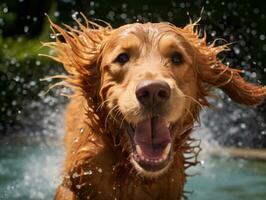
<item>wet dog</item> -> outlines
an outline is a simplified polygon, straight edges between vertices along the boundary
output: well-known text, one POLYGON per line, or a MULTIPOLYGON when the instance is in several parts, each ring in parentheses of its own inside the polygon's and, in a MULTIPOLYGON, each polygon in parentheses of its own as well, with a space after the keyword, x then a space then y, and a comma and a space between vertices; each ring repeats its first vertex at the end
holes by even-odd
POLYGON ((197 146, 192 146, 193 140, 190 136, 194 124, 198 119, 200 108, 210 105, 206 98, 211 94, 211 89, 215 87, 224 91, 233 100, 244 105, 255 105, 261 103, 266 94, 266 88, 248 83, 240 76, 239 71, 223 64, 216 56, 227 49, 228 45, 216 46, 215 43, 206 46, 206 36, 199 37, 196 23, 191 23, 184 27, 180 28, 168 23, 137 23, 125 25, 115 29, 108 25, 102 26, 86 20, 87 25, 83 25, 77 20, 80 30, 75 29, 68 26, 64 29, 51 22, 55 34, 60 33, 55 42, 44 44, 56 50, 57 54, 52 58, 63 64, 69 76, 63 77, 63 84, 69 86, 75 91, 66 109, 65 118, 66 134, 66 157, 63 183, 59 186, 55 199, 139 199, 180 199, 183 195, 183 189, 186 178, 185 169, 197 163, 197 146), (184 155, 190 155, 190 159, 184 155))

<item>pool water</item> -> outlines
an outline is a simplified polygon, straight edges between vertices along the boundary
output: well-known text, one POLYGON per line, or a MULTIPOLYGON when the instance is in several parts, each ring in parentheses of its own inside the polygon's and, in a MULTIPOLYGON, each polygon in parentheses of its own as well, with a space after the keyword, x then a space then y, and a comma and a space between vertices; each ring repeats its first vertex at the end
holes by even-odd
POLYGON ((62 146, 58 141, 50 138, 49 141, 47 139, 37 136, 38 137, 33 136, 29 137, 23 136, 25 137, 13 137, 5 138, 0 141, 0 199, 13 200, 47 200, 52 199, 56 187, 60 181, 60 169, 63 159, 63 153, 60 147, 62 146))
POLYGON ((187 183, 187 189, 193 190, 193 194, 191 195, 189 199, 198 200, 252 200, 266 200, 266 162, 262 162, 249 160, 235 159, 227 157, 225 158, 206 158, 204 166, 198 166, 193 170, 201 173, 200 175, 190 178, 187 183))
MULTIPOLYGON (((60 181, 60 169, 62 164, 63 156, 62 146, 60 138, 31 135, 27 136, 1 137, 0 142, 0 199, 15 200, 47 200, 52 199, 56 187, 60 181)), ((203 153, 203 164, 190 169, 190 174, 199 173, 201 174, 189 178, 186 186, 186 190, 193 191, 192 194, 188 194, 189 199, 194 200, 251 200, 266 200, 266 162, 250 161, 225 157, 223 158, 214 158, 203 153)))

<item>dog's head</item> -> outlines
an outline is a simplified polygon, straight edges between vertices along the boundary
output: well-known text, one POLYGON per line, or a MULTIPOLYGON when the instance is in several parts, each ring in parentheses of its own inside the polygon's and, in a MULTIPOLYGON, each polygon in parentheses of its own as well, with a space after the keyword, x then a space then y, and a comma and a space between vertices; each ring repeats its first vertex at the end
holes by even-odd
POLYGON ((151 24, 153 23, 141 24, 137 23, 120 27, 113 32, 106 40, 102 48, 102 56, 100 66, 102 77, 101 94, 103 100, 107 100, 106 105, 112 117, 125 128, 130 140, 131 161, 137 170, 147 174, 157 174, 167 169, 172 158, 173 148, 173 143, 176 133, 175 131, 176 125, 180 125, 189 119, 193 122, 193 117, 191 111, 194 104, 192 100, 196 101, 199 88, 196 68, 193 64, 194 57, 193 48, 180 33, 178 33, 175 27, 165 23, 151 24))
POLYGON ((107 111, 105 117, 109 123, 113 123, 121 129, 119 137, 126 137, 129 145, 127 150, 130 156, 131 162, 137 171, 147 176, 156 176, 164 172, 170 165, 176 150, 174 147, 176 139, 189 129, 197 118, 201 107, 209 104, 205 98, 209 93, 209 89, 214 86, 223 90, 234 100, 240 103, 251 105, 261 102, 266 93, 266 88, 253 85, 245 82, 236 71, 222 64, 217 57, 217 54, 224 50, 228 46, 206 46, 206 37, 199 38, 194 24, 190 24, 183 28, 178 28, 167 23, 148 23, 144 24, 136 23, 123 26, 115 29, 99 27, 95 29, 91 29, 80 24, 81 31, 71 29, 67 32, 56 25, 52 24, 65 38, 65 42, 57 41, 51 45, 56 47, 59 53, 56 59, 63 63, 66 69, 70 74, 69 82, 81 89, 95 113, 100 105, 107 111))

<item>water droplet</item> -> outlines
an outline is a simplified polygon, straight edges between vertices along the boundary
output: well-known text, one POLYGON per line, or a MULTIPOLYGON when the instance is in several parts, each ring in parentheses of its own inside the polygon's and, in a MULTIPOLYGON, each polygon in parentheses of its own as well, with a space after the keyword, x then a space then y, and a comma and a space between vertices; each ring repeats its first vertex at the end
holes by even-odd
POLYGON ((4 13, 7 13, 8 11, 8 7, 5 7, 3 10, 4 13))
POLYGON ((251 75, 252 78, 256 78, 257 77, 257 73, 256 72, 252 72, 251 75))
POLYGON ((76 178, 80 176, 79 175, 77 172, 74 172, 72 176, 72 178, 76 178))
POLYGON ((51 33, 50 36, 51 39, 54 39, 60 35, 60 33, 56 33, 56 34, 51 33))
POLYGON ((77 19, 78 12, 76 10, 72 15, 73 20, 74 19, 77 19))
POLYGON ((127 14, 125 13, 123 13, 120 15, 121 19, 126 19, 127 18, 127 14))
POLYGON ((215 36, 217 32, 216 31, 212 31, 211 34, 211 36, 215 37, 213 36, 215 36))
POLYGON ((234 48, 233 46, 233 49, 235 53, 236 54, 238 54, 236 55, 240 54, 240 49, 239 48, 235 46, 234 48))
POLYGON ((257 8, 254 8, 253 12, 256 14, 257 14, 261 11, 257 8))
POLYGON ((109 13, 108 11, 107 17, 108 19, 113 20, 114 20, 115 12, 114 11, 110 11, 109 13))
POLYGON ((90 6, 92 6, 92 8, 95 4, 95 2, 94 1, 90 1, 90 6))
POLYGON ((37 67, 38 66, 42 63, 38 60, 36 62, 37 67))
POLYGON ((94 10, 90 10, 89 13, 90 15, 94 15, 95 13, 95 11, 94 10))
POLYGON ((79 141, 79 137, 75 137, 77 138, 74 138, 74 143, 77 143, 79 141))
POLYGON ((29 27, 28 26, 24 26, 24 31, 26 34, 29 30, 29 27))
POLYGON ((84 128, 80 128, 80 133, 82 134, 84 132, 84 128))
POLYGON ((83 173, 83 175, 92 175, 92 171, 90 170, 88 171, 83 173))
POLYGON ((265 40, 265 35, 262 34, 259 36, 260 40, 265 40))
POLYGON ((14 100, 11 102, 12 106, 16 106, 17 102, 14 100))
POLYGON ((183 3, 181 3, 178 5, 182 8, 185 8, 185 3, 181 2, 183 3))
POLYGON ((252 30, 251 33, 251 34, 255 36, 257 33, 257 31, 256 30, 252 30))
POLYGON ((59 17, 60 16, 60 12, 59 11, 55 11, 54 14, 55 17, 59 17))
POLYGON ((98 170, 99 173, 102 173, 102 169, 100 167, 98 170))
POLYGON ((240 126, 242 129, 246 129, 246 127, 247 127, 245 123, 241 123, 240 126))

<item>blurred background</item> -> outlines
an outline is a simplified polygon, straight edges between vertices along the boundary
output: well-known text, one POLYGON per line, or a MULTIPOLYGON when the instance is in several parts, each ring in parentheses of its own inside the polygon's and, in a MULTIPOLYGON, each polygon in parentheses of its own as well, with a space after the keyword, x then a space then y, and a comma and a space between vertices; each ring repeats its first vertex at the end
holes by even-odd
MULTIPOLYGON (((68 99, 59 95, 65 88, 55 89, 47 93, 49 86, 55 82, 53 80, 39 81, 46 76, 65 73, 61 65, 37 54, 49 54, 49 49, 42 48, 41 43, 53 40, 45 12, 55 22, 59 24, 65 23, 76 27, 73 18, 82 19, 78 12, 82 12, 90 19, 101 19, 111 24, 114 28, 127 23, 168 21, 178 26, 185 26, 191 19, 195 21, 202 15, 200 23, 202 30, 206 30, 209 43, 217 38, 222 38, 231 44, 231 51, 221 54, 220 58, 227 64, 236 68, 244 70, 243 76, 248 80, 255 83, 266 84, 266 2, 258 0, 240 0, 230 1, 207 0, 203 1, 195 0, 141 0, 137 1, 129 0, 125 1, 119 0, 112 1, 100 0, 48 0, 44 1, 30 0, 0 0, 0 167, 0 199, 52 199, 55 188, 60 181, 60 169, 63 157, 62 138, 64 133, 62 115, 64 106, 68 99)), ((189 199, 233 199, 266 199, 266 162, 258 159, 250 159, 234 158, 229 155, 217 156, 210 155, 209 149, 230 148, 257 150, 261 154, 266 156, 266 103, 257 107, 249 108, 235 104, 221 92, 216 91, 220 99, 209 99, 214 105, 214 109, 206 109, 201 113, 202 121, 200 126, 195 132, 195 137, 202 139, 202 160, 201 165, 191 170, 191 173, 201 172, 201 175, 189 179, 186 190, 195 192, 188 195, 189 199)))

